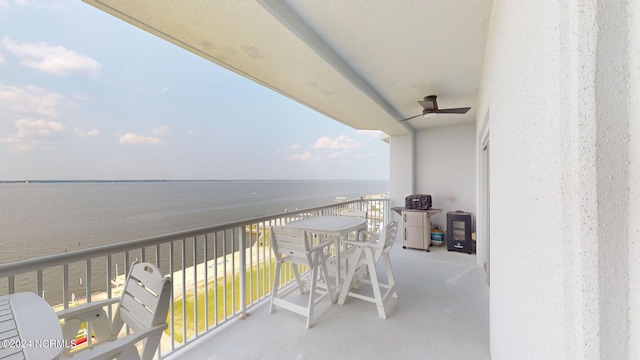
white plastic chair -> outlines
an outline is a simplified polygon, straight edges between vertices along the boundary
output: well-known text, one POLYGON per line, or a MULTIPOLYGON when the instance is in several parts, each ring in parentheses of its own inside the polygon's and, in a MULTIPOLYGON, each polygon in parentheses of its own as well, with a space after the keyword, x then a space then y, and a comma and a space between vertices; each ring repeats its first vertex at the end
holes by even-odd
MULTIPOLYGON (((367 213, 363 211, 359 210, 346 209, 339 212, 339 216, 361 218, 365 219, 367 217, 367 213)), ((360 235, 359 234, 354 232, 349 234, 347 240, 357 241, 360 235)), ((342 244, 346 246, 344 247, 343 251, 347 250, 346 244, 342 244)))
POLYGON ((320 239, 318 244, 314 246, 311 243, 312 239, 308 237, 306 231, 282 227, 271 227, 271 246, 276 259, 276 266, 269 313, 274 313, 276 305, 306 317, 307 319, 306 328, 312 325, 314 305, 328 295, 330 303, 334 302, 335 298, 330 281, 326 263, 327 255, 324 250, 334 242, 332 240, 320 239), (282 266, 285 262, 290 264, 295 276, 295 286, 283 289, 279 289, 282 266), (306 307, 284 298, 297 288, 301 294, 309 292, 309 299, 306 307), (319 289, 317 284, 319 274, 320 270, 327 290, 319 289), (310 283, 310 289, 306 290, 303 275, 310 275, 306 278, 310 283), (301 275, 298 266, 306 266, 306 271, 301 275))
POLYGON ((338 300, 339 304, 343 305, 347 296, 358 298, 367 301, 375 303, 377 307, 379 317, 386 319, 385 303, 392 297, 398 298, 389 253, 396 239, 397 227, 397 221, 392 221, 384 228, 378 236, 372 236, 366 241, 345 241, 356 249, 349 260, 349 266, 343 287, 338 300), (381 258, 383 259, 385 272, 387 277, 387 283, 382 283, 379 279, 376 269, 376 265, 381 258), (373 292, 373 296, 364 295, 361 291, 356 292, 351 290, 358 288, 360 283, 371 284, 373 292), (383 295, 382 289, 386 289, 383 295), (367 272, 369 279, 366 278, 367 272))
POLYGON ((95 333, 95 342, 83 349, 64 354, 62 358, 70 356, 73 360, 86 359, 137 359, 148 360, 152 359, 159 345, 162 333, 168 326, 166 320, 171 296, 172 282, 170 276, 164 276, 158 267, 150 263, 134 262, 126 280, 121 298, 116 298, 93 302, 64 310, 57 313, 60 319, 64 319, 63 334, 66 341, 74 341, 82 323, 90 323, 95 333), (118 306, 112 321, 108 318, 105 308, 118 302, 118 306), (131 329, 132 333, 119 338, 118 337, 125 324, 131 329), (135 344, 143 340, 142 355, 139 354, 135 344))

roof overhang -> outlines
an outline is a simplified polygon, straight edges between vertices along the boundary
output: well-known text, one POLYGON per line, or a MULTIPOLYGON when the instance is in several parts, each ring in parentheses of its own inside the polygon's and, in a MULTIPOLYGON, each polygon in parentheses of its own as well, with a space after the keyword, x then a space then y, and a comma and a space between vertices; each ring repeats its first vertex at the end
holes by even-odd
POLYGON ((492 0, 415 0, 374 2, 365 0, 343 2, 339 1, 261 0, 256 1, 164 0, 82 0, 89 4, 212 62, 274 90, 327 116, 357 129, 380 130, 391 136, 408 134, 415 128, 475 121, 475 108, 481 73, 492 0), (437 95, 440 108, 472 106, 472 110, 464 115, 438 115, 400 121, 423 111, 417 102, 427 95, 437 95))

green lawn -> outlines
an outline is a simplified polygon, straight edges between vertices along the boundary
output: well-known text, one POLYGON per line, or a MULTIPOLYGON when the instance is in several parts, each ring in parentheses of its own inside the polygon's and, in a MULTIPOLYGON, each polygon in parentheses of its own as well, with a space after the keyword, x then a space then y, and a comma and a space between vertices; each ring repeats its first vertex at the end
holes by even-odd
MULTIPOLYGON (((212 327, 215 323, 231 316, 240 309, 240 294, 239 273, 233 279, 229 278, 225 282, 223 278, 217 280, 217 284, 210 282, 207 295, 208 299, 208 325, 212 327)), ((251 269, 247 269, 246 274, 247 297, 246 301, 248 305, 270 294, 273 278, 273 268, 275 264, 275 259, 269 262, 255 265, 251 269)), ((183 343, 183 303, 186 304, 186 327, 187 339, 195 335, 194 309, 195 305, 193 290, 187 294, 185 303, 181 298, 174 302, 174 334, 176 342, 183 343)), ((198 332, 205 331, 205 301, 204 286, 198 288, 197 302, 198 312, 198 332)), ((284 281, 292 278, 292 273, 283 267, 281 277, 284 281)), ((167 320, 171 324, 170 315, 167 320)), ((165 333, 170 334, 169 329, 165 333)))

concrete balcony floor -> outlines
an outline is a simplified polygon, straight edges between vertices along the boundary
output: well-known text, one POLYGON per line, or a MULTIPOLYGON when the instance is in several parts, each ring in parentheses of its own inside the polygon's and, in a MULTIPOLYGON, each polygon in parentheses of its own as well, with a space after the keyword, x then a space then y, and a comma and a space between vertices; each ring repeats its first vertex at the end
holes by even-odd
POLYGON ((489 292, 483 269, 477 267, 475 255, 447 251, 445 247, 432 246, 430 252, 402 248, 402 243, 398 241, 390 253, 400 299, 390 299, 386 320, 378 318, 375 304, 348 297, 344 305, 331 304, 325 299, 316 305, 314 323, 310 329, 305 328, 305 318, 281 308, 269 315, 267 301, 249 311, 250 316, 244 320, 234 320, 197 340, 171 355, 170 359, 343 359, 429 359, 476 360, 489 359, 489 292))

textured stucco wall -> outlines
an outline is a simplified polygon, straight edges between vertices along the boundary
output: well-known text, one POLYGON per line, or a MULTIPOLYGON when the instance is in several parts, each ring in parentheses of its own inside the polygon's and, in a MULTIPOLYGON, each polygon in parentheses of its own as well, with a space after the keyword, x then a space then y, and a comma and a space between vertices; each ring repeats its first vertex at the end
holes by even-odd
POLYGON ((557 1, 526 2, 496 1, 484 76, 482 104, 478 114, 485 114, 488 107, 491 114, 489 127, 491 147, 491 259, 490 319, 492 359, 558 359, 557 354, 562 352, 562 320, 563 316, 561 236, 562 222, 562 207, 560 185, 563 169, 560 157, 564 138, 559 119, 559 42, 557 1))
POLYGON ((629 239, 628 243, 629 267, 629 359, 640 360, 640 1, 629 1, 628 8, 629 49, 628 53, 629 65, 629 117, 629 197, 630 201, 629 212, 629 239))
POLYGON ((480 118, 476 129, 489 128, 491 147, 491 299, 490 303, 491 349, 493 359, 639 359, 638 301, 640 292, 639 277, 639 198, 638 179, 640 164, 638 93, 639 79, 638 4, 630 1, 619 2, 587 0, 525 2, 496 0, 494 9, 479 103, 479 114, 491 113, 488 125, 480 118))
POLYGON ((416 132, 416 193, 432 194, 434 207, 443 209, 443 213, 432 216, 432 223, 437 224, 446 230, 446 212, 460 210, 476 213, 476 193, 475 184, 476 180, 475 157, 475 122, 457 125, 432 127, 416 132))
POLYGON ((601 356, 613 359, 625 358, 628 353, 629 279, 628 243, 629 235, 629 127, 629 87, 628 28, 627 4, 623 1, 598 7, 596 18, 599 30, 597 34, 595 91, 596 99, 596 111, 595 115, 597 127, 596 156, 598 215, 598 290, 600 331, 599 336, 599 349, 601 356))
POLYGON ((412 193, 414 184, 413 147, 414 140, 413 135, 408 135, 404 136, 391 136, 389 141, 390 147, 390 184, 391 206, 404 206, 404 199, 407 195, 412 193))

